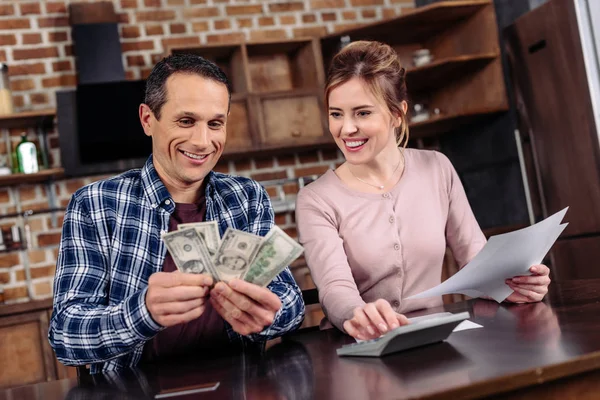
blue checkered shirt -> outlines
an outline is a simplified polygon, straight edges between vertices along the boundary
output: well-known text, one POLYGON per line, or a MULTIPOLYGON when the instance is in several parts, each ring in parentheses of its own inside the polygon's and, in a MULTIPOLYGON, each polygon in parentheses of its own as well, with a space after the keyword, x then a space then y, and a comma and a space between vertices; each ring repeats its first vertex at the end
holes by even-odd
MULTIPOLYGON (((66 365, 92 365, 91 372, 109 371, 137 365, 142 355, 144 345, 163 328, 152 319, 145 304, 145 297, 150 274, 161 271, 167 250, 161 238, 161 232, 167 232, 170 217, 175 208, 174 202, 158 175, 150 157, 142 169, 136 169, 106 180, 99 181, 78 190, 72 197, 65 215, 54 283, 54 304, 48 339, 59 360, 66 365)), ((206 195, 206 220, 217 220, 222 235, 228 226, 264 237, 274 223, 274 215, 268 195, 258 183, 249 179, 212 172, 207 176, 206 195)), ((304 317, 304 305, 300 291, 287 267, 267 287, 281 299, 282 306, 275 316, 273 324, 259 333, 241 337, 226 323, 230 343, 244 346, 250 344, 261 346, 266 341, 298 328, 304 317)))

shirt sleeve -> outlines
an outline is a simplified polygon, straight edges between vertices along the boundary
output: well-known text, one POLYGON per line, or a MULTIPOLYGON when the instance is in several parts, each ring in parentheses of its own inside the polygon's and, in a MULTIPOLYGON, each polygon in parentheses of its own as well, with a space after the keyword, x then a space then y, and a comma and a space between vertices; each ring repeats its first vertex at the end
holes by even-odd
POLYGON ((305 247, 305 256, 313 279, 318 289, 320 302, 329 321, 339 329, 343 331, 343 322, 353 317, 353 312, 356 307, 362 307, 366 304, 361 297, 351 271, 343 245, 343 240, 339 235, 335 219, 331 213, 310 187, 306 187, 299 192, 296 203, 296 220, 300 243, 305 247))
MULTIPOLYGON (((280 274, 275 277, 267 287, 270 290, 278 296, 282 304, 280 310, 275 314, 273 323, 261 332, 247 336, 248 339, 255 342, 263 342, 285 334, 298 328, 304 319, 305 313, 305 307, 301 291, 294 279, 288 267, 286 267, 280 274)), ((269 197, 263 187, 256 183, 257 197, 255 218, 250 223, 250 232, 260 236, 265 236, 274 224, 274 214, 269 197)))
POLYGON ((109 306, 108 294, 110 282, 109 263, 109 254, 106 247, 102 242, 96 225, 88 212, 75 195, 69 204, 65 215, 54 283, 54 297, 53 310, 48 337, 59 361, 67 365, 82 365, 103 362, 126 354, 141 346, 163 328, 151 318, 145 304, 146 289, 139 291, 118 303, 109 306))
POLYGON ((436 156, 440 164, 448 195, 449 201, 449 207, 445 233, 447 242, 460 268, 461 268, 473 259, 478 252, 482 249, 486 242, 485 236, 479 226, 468 201, 464 188, 456 171, 450 161, 445 155, 435 152, 436 156))

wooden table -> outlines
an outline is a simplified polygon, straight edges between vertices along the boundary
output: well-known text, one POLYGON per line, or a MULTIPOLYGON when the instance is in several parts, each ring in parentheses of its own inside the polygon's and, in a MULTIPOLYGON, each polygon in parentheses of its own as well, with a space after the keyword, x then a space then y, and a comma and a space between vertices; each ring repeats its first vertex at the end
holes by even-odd
POLYGON ((600 397, 600 279, 553 284, 553 293, 545 303, 507 306, 484 300, 473 300, 427 311, 427 313, 444 311, 457 312, 469 310, 474 321, 485 327, 454 333, 444 342, 380 358, 338 358, 334 349, 352 340, 335 330, 302 332, 273 345, 264 354, 249 354, 205 360, 198 357, 141 369, 123 375, 95 376, 84 379, 68 379, 0 391, 0 400, 27 399, 76 399, 113 398, 126 399, 153 398, 157 391, 185 386, 221 382, 216 391, 174 398, 220 399, 365 399, 396 399, 415 398, 452 399, 492 397, 497 398, 591 399, 600 397))

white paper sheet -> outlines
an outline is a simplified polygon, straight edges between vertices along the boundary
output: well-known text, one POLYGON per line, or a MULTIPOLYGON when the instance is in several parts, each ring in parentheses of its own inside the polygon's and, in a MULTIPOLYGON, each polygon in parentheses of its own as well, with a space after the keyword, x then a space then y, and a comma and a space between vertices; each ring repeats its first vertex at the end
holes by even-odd
POLYGON ((568 224, 560 224, 568 209, 568 207, 541 221, 526 228, 500 235, 492 236, 475 258, 454 275, 439 285, 406 299, 413 299, 424 298, 453 293, 458 293, 473 297, 488 296, 500 303, 513 292, 504 280, 521 275, 530 275, 529 268, 541 262, 559 236, 568 224))

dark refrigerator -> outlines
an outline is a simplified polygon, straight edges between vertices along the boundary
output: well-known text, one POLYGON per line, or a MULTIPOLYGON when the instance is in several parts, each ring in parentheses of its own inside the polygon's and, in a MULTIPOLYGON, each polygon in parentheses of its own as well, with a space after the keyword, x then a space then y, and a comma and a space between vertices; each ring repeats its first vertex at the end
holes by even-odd
POLYGON ((595 278, 600 278, 600 72, 598 58, 600 51, 600 0, 551 0, 517 19, 515 23, 504 30, 505 47, 513 89, 519 129, 529 184, 532 209, 537 221, 566 207, 570 207, 565 219, 569 224, 551 251, 549 261, 554 281, 595 278))

